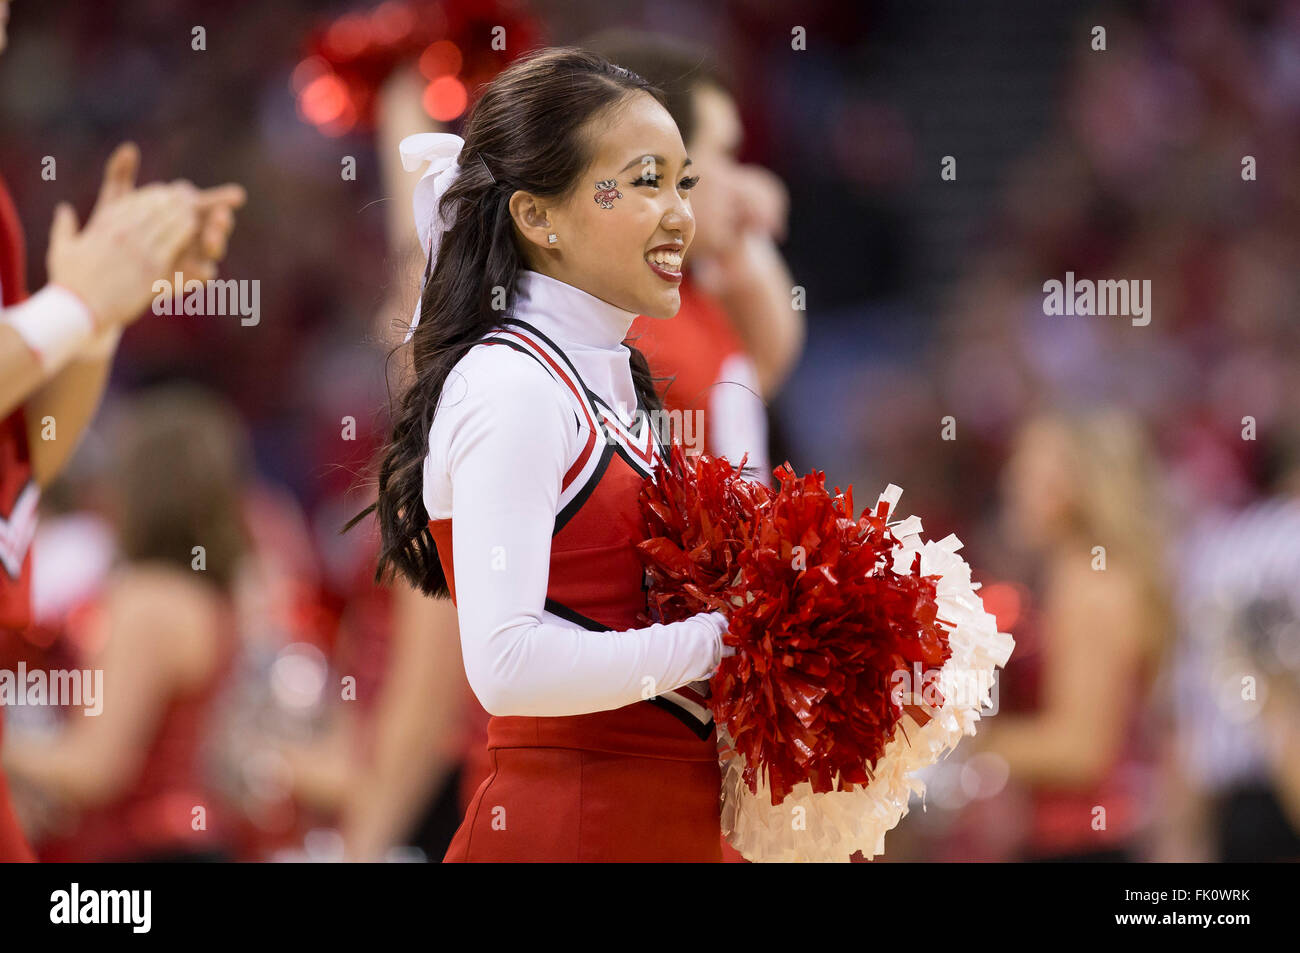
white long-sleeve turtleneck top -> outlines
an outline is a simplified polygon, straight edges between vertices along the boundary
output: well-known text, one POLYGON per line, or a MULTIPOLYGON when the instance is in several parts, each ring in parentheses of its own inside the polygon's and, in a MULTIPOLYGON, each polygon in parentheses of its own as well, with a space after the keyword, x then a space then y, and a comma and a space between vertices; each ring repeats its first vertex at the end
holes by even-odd
MULTIPOLYGON (((532 358, 507 347, 475 346, 455 366, 448 376, 432 427, 424 470, 424 503, 430 519, 450 519, 460 636, 467 679, 483 707, 494 716, 563 716, 610 710, 641 701, 648 676, 661 694, 710 676, 721 662, 726 619, 721 613, 701 613, 680 622, 614 632, 592 632, 546 610, 551 544, 565 473, 581 450, 572 407, 554 379, 532 358)), ((514 314, 553 340, 572 362, 587 385, 628 423, 637 404, 628 348, 622 343, 635 316, 568 283, 526 270, 519 276, 514 314)))

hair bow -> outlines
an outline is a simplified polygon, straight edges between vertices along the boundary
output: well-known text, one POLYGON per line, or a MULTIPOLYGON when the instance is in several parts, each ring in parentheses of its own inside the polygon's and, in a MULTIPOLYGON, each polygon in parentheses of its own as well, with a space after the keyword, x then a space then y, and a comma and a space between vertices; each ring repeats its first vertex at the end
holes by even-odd
MULTIPOLYGON (((422 133, 405 137, 399 144, 402 165, 408 171, 415 171, 423 162, 428 164, 415 188, 413 204, 416 227, 422 246, 427 251, 428 263, 425 280, 431 275, 442 237, 450 227, 450 222, 444 221, 440 209, 442 197, 455 181, 461 171, 458 158, 465 141, 459 136, 449 133, 422 133)), ((409 342, 420 320, 420 301, 417 301, 415 312, 404 340, 409 342)))

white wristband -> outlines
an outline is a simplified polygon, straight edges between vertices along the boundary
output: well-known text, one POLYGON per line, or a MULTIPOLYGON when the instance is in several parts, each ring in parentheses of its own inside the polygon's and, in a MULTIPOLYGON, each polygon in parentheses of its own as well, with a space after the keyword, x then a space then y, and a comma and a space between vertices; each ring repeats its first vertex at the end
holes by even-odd
POLYGON ((34 352, 47 374, 59 368, 78 352, 96 330, 93 315, 80 297, 62 286, 49 284, 19 305, 4 310, 0 318, 16 330, 30 349, 34 352))

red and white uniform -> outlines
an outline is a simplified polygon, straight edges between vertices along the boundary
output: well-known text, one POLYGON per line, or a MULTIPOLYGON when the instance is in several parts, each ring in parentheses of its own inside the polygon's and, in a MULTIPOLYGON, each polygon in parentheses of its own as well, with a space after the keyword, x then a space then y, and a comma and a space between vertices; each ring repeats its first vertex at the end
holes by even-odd
POLYGON ((624 339, 635 315, 555 279, 525 270, 519 279, 512 323, 470 350, 449 375, 431 431, 423 492, 430 526, 457 605, 466 675, 475 693, 490 713, 487 736, 492 772, 480 786, 445 858, 452 861, 720 861, 719 775, 715 730, 706 704, 707 680, 720 663, 725 616, 706 612, 676 623, 633 628, 646 606, 643 569, 633 549, 644 533, 637 495, 660 450, 649 418, 634 420, 614 409, 638 406, 624 339))
MULTIPOLYGON (((39 491, 31 476, 24 414, 19 406, 0 422, 0 638, 5 638, 30 624, 31 541, 34 535, 39 491)), ((25 270, 25 251, 22 231, 4 182, 0 179, 0 304, 7 309, 26 299, 25 270)), ((34 860, 13 814, 6 781, 0 771, 0 862, 34 860)), ((3 709, 0 709, 0 745, 3 737, 3 709)))

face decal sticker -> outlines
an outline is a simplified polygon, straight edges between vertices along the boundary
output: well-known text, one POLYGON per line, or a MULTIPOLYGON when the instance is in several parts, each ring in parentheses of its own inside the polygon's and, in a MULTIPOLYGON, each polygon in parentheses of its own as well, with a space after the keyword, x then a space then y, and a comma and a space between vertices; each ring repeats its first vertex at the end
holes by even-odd
POLYGON ((596 192, 593 200, 604 209, 613 209, 613 199, 622 198, 621 192, 616 188, 616 179, 607 179, 596 182, 596 192))

